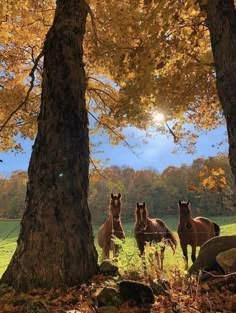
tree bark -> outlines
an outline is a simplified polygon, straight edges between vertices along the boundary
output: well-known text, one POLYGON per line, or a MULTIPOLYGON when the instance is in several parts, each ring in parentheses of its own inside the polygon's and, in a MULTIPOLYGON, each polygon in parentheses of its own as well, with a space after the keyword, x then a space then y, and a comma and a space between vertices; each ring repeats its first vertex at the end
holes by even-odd
POLYGON ((83 60, 83 50, 82 46, 88 7, 84 0, 58 0, 53 24, 46 37, 44 48, 44 65, 41 106, 38 124, 38 132, 33 149, 28 172, 29 176, 26 199, 26 210, 22 219, 21 228, 16 250, 10 263, 1 281, 10 285, 19 290, 28 290, 34 288, 48 288, 64 286, 72 286, 85 281, 97 272, 97 253, 94 247, 90 213, 87 205, 89 156, 88 121, 85 100, 86 81, 83 60))
POLYGON ((232 172, 236 180, 236 13, 234 4, 234 0, 209 0, 206 7, 207 15, 207 23, 210 33, 212 49, 214 57, 216 72, 217 88, 220 100, 226 120, 229 145, 229 158, 232 172))

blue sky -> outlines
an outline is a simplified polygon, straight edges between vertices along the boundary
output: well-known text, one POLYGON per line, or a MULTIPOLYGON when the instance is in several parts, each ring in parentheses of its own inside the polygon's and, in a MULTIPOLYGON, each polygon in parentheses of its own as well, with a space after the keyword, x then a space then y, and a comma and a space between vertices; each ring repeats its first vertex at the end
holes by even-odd
MULTIPOLYGON (((93 154, 92 157, 105 161, 109 158, 109 165, 126 166, 132 167, 136 170, 151 169, 161 172, 170 165, 179 166, 183 164, 190 165, 195 158, 202 157, 216 156, 220 152, 227 152, 228 148, 227 143, 217 148, 217 143, 223 140, 226 140, 226 131, 225 127, 221 127, 211 132, 200 134, 197 144, 195 154, 187 154, 185 150, 179 149, 177 153, 173 155, 172 151, 178 147, 173 142, 173 138, 170 136, 159 135, 159 134, 154 135, 150 138, 145 138, 145 132, 134 128, 128 128, 124 131, 127 136, 127 140, 132 149, 132 151, 122 143, 117 146, 111 146, 106 137, 95 138, 103 143, 96 149, 103 152, 93 154), (148 142, 144 145, 144 140, 148 142)), ((3 162, 0 163, 0 173, 5 175, 10 173, 15 170, 27 170, 32 149, 33 142, 29 140, 23 140, 22 144, 25 152, 16 154, 12 152, 4 153, 0 153, 0 158, 3 162)))

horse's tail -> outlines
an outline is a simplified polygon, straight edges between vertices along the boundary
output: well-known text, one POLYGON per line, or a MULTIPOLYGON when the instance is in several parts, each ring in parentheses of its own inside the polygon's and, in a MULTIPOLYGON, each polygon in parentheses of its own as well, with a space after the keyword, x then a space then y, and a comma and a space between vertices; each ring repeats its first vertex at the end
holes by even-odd
POLYGON ((215 233, 215 236, 219 236, 220 234, 220 226, 217 224, 213 222, 214 229, 215 233))
POLYGON ((172 249, 175 254, 175 252, 177 244, 177 240, 173 232, 169 229, 167 225, 165 225, 166 231, 164 237, 165 238, 172 249))

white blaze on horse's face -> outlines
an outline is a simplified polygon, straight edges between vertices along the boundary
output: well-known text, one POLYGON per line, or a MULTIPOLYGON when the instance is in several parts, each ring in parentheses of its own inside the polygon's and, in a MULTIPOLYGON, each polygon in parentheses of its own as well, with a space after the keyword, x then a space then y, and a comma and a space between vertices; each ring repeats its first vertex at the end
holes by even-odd
POLYGON ((120 217, 121 207, 121 195, 120 193, 117 195, 111 194, 111 198, 110 207, 112 214, 113 218, 115 221, 119 221, 120 217))
POLYGON ((191 214, 190 203, 189 201, 180 201, 179 199, 179 213, 182 218, 189 218, 190 214, 191 214))
POLYGON ((114 200, 114 204, 116 207, 119 203, 119 200, 117 199, 114 200))
POLYGON ((145 203, 138 203, 138 206, 140 219, 139 223, 140 229, 144 231, 146 229, 147 225, 146 212, 145 203))

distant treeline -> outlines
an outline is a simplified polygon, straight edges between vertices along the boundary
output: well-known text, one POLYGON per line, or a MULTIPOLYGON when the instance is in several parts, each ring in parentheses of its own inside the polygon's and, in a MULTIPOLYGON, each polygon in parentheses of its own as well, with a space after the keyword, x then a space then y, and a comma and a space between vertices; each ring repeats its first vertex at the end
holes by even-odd
MULTIPOLYGON (((161 173, 151 170, 136 171, 132 168, 124 167, 120 168, 115 166, 107 168, 100 172, 96 170, 91 170, 90 178, 89 205, 94 223, 100 223, 104 221, 107 215, 110 193, 122 193, 122 200, 123 204, 122 215, 123 220, 132 220, 134 217, 134 210, 137 202, 141 202, 145 201, 149 210, 151 216, 156 217, 167 215, 176 215, 178 211, 177 206, 178 200, 190 200, 193 214, 196 215, 220 215, 235 214, 236 210, 236 195, 232 175, 226 154, 206 159, 200 157, 194 161, 191 166, 183 165, 180 167, 171 166, 161 173)), ((0 177, 0 184, 1 188, 0 199, 0 218, 19 218, 23 215, 27 181, 27 172, 21 171, 16 171, 8 178, 0 177)))

